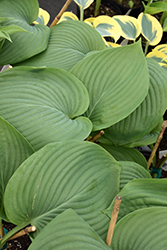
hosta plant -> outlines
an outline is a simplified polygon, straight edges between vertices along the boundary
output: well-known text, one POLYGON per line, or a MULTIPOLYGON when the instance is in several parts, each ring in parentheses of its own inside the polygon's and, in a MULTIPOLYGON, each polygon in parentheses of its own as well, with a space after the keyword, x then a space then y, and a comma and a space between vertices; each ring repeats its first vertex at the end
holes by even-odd
MULTIPOLYGON (((126 17, 121 18, 117 16, 113 19, 122 33, 126 34, 125 38, 136 42, 125 46, 107 47, 100 31, 103 32, 101 18, 95 20, 96 28, 86 22, 75 20, 64 21, 50 28, 44 25, 43 18, 38 18, 39 6, 37 0, 26 1, 20 0, 0 0, 0 15, 1 27, 5 30, 15 24, 20 32, 12 32, 4 35, 0 53, 0 64, 10 64, 14 67, 0 73, 0 165, 1 169, 0 182, 0 218, 17 225, 0 240, 0 248, 18 231, 30 224, 36 226, 36 231, 31 235, 33 242, 29 249, 43 249, 46 243, 51 249, 79 249, 85 249, 85 243, 89 249, 109 249, 105 242, 112 209, 115 196, 120 192, 121 197, 125 197, 113 238, 112 249, 121 249, 117 247, 119 240, 124 243, 125 235, 120 239, 122 225, 126 223, 129 217, 128 227, 136 222, 143 212, 146 221, 151 221, 147 211, 159 221, 160 216, 155 211, 165 212, 165 181, 152 179, 144 156, 133 147, 155 143, 163 121, 162 118, 167 106, 167 95, 166 72, 155 60, 145 57, 141 43, 137 38, 142 31, 149 43, 157 41, 156 36, 151 29, 146 35, 141 27, 142 20, 146 17, 143 13, 135 22, 137 26, 128 34, 121 24, 124 19, 130 23, 126 17), (89 141, 92 136, 102 130, 106 131, 104 136, 96 143, 89 141), (128 206, 131 193, 134 202, 131 211, 128 206), (156 192, 156 201, 151 194, 156 192), (158 200, 158 195, 163 191, 162 195, 158 200), (146 192, 140 189, 145 186, 146 192), (45 238, 45 244, 40 240, 45 238), (153 34, 152 41, 149 34, 153 34)), ((139 228, 133 239, 129 236, 125 250, 128 245, 133 245, 139 233, 145 229, 139 228)), ((132 25, 125 24, 131 31, 132 25)), ((86 4, 86 0, 79 4, 86 4)), ((146 246, 152 246, 147 243, 142 249, 146 246)))

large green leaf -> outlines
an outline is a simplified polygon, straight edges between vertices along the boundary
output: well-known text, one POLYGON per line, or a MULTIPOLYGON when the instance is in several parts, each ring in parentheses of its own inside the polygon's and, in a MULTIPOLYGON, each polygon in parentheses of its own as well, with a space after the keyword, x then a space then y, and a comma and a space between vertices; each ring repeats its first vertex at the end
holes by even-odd
POLYGON ((10 41, 5 41, 0 53, 0 65, 16 63, 26 59, 35 55, 41 52, 47 48, 48 41, 50 34, 50 29, 44 25, 40 25, 32 26, 30 24, 37 19, 39 9, 39 5, 37 0, 29 0, 31 1, 23 0, 14 0, 16 1, 10 0, 6 1, 2 0, 0 2, 0 17, 9 19, 1 23, 2 27, 6 27, 12 25, 19 26, 21 30, 22 28, 28 32, 22 32, 15 34, 11 34, 11 39, 13 43, 8 42, 10 41))
POLYGON ((89 97, 85 86, 76 78, 71 74, 61 69, 45 68, 16 67, 0 73, 0 115, 8 121, 22 134, 23 134, 33 147, 37 150, 48 143, 65 139, 71 139, 73 138, 83 140, 88 136, 92 129, 92 125, 89 119, 81 116, 86 110, 89 104, 89 97))
POLYGON ((36 56, 26 61, 21 63, 21 65, 35 66, 42 66, 60 68, 67 70, 69 70, 77 63, 84 58, 86 54, 92 51, 97 51, 105 49, 105 44, 100 35, 94 28, 83 22, 71 20, 62 22, 55 26, 51 27, 51 34, 47 50, 36 56))
POLYGON ((162 1, 158 1, 156 2, 152 2, 151 4, 147 5, 144 4, 144 1, 143 3, 145 10, 144 12, 152 15, 155 14, 162 12, 167 11, 167 3, 162 1))
POLYGON ((2 118, 0 116, 0 174, 0 217, 6 220, 7 220, 4 210, 3 203, 3 198, 6 186, 10 178, 22 162, 31 155, 34 151, 33 149, 23 136, 12 126, 6 121, 2 118))
POLYGON ((166 110, 167 104, 167 93, 166 74, 164 70, 159 66, 157 62, 152 59, 147 58, 148 65, 150 78, 150 85, 148 93, 146 97, 139 107, 132 113, 127 117, 121 121, 107 129, 106 128, 104 136, 110 140, 116 145, 133 146, 131 147, 138 146, 130 143, 138 141, 145 136, 149 134, 159 123, 162 117, 166 110))
POLYGON ((83 82, 88 90, 90 97, 90 105, 85 114, 93 123, 93 130, 103 129, 112 125, 129 115, 143 100, 147 94, 149 83, 149 79, 148 70, 145 58, 142 51, 140 41, 131 45, 115 48, 109 48, 103 51, 90 55, 77 64, 70 72, 76 76, 83 82))
POLYGON ((141 209, 132 213, 125 217, 116 225, 115 230, 112 241, 111 248, 114 250, 149 250, 147 249, 155 250, 159 249, 166 250, 167 242, 166 231, 167 219, 166 215, 167 211, 167 207, 153 207, 151 208, 147 208, 141 209))
MULTIPOLYGON (((122 198, 121 206, 119 211, 118 220, 119 220, 128 214, 136 210, 143 208, 155 206, 167 206, 167 179, 138 179, 130 181, 124 188, 123 188, 119 194, 122 198)), ((113 207, 113 201, 110 207, 104 212, 110 217, 112 216, 111 215, 113 207)))
POLYGON ((107 145, 107 143, 101 143, 101 141, 99 145, 103 147, 105 149, 118 161, 129 161, 139 163, 137 164, 141 165, 147 169, 148 167, 147 162, 144 156, 137 150, 133 148, 129 148, 116 146, 112 145, 111 145, 110 141, 107 145))
POLYGON ((151 178, 151 176, 149 172, 142 166, 134 162, 126 161, 119 161, 122 167, 121 169, 120 180, 120 190, 130 181, 134 179, 151 178))
POLYGON ((105 250, 110 249, 94 230, 79 216, 71 209, 69 209, 64 212, 51 221, 40 233, 35 239, 30 246, 29 250, 45 250, 48 245, 50 249, 54 250, 79 250, 77 249, 83 250, 87 249, 92 250, 100 250, 98 249, 105 250))
POLYGON ((49 144, 33 154, 22 164, 14 174, 8 183, 5 193, 4 202, 5 206, 5 210, 10 221, 15 224, 24 226, 31 223, 37 227, 37 233, 51 220, 68 208, 74 209, 83 219, 87 221, 102 238, 105 239, 108 227, 109 219, 101 211, 107 208, 119 190, 119 179, 121 166, 111 155, 95 143, 84 141, 61 141, 63 142, 49 144))

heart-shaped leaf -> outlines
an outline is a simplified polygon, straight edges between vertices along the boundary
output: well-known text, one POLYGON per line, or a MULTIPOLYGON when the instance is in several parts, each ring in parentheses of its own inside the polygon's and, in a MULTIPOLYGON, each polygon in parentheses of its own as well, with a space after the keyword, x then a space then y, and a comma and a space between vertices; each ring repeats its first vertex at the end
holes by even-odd
POLYGON ((0 210, 0 217, 6 220, 7 220, 4 210, 3 202, 3 198, 6 186, 10 178, 22 162, 31 155, 34 151, 34 150, 25 138, 10 124, 2 118, 0 116, 0 173, 1 171, 0 180, 0 205, 1 203, 0 210))
POLYGON ((65 249, 72 250, 79 250, 77 249, 83 250, 87 249, 92 250, 108 250, 110 249, 94 230, 79 216, 71 209, 69 209, 59 215, 49 223, 44 228, 31 244, 28 250, 37 250, 41 249, 42 250, 46 249, 46 245, 49 245, 50 249, 55 250, 65 249))
POLYGON ((112 18, 117 21, 120 26, 122 30, 122 34, 121 32, 122 37, 126 38, 126 39, 135 41, 138 36, 140 35, 141 31, 141 27, 140 22, 136 18, 126 15, 118 15, 117 17, 117 15, 112 18))
POLYGON ((138 19, 141 25, 141 30, 143 37, 150 43, 148 44, 153 46, 158 44, 161 40, 163 33, 162 27, 158 20, 154 17, 149 14, 141 13, 140 14, 138 17, 138 19))
POLYGON ((119 161, 122 167, 121 169, 120 182, 120 190, 130 181, 134 179, 151 178, 151 176, 149 172, 142 166, 134 162, 126 161, 119 161))
POLYGON ((108 227, 109 219, 101 211, 107 208, 116 194, 118 193, 119 188, 120 164, 107 152, 98 145, 87 141, 61 141, 63 142, 49 144, 33 154, 22 164, 14 174, 8 183, 5 193, 4 201, 6 214, 10 221, 15 224, 24 226, 31 223, 37 227, 37 233, 51 220, 68 208, 74 209, 83 219, 87 221, 102 238, 105 239, 108 227))
MULTIPOLYGON (((167 189, 167 180, 165 179, 137 179, 131 181, 126 185, 124 187, 119 194, 122 198, 121 206, 119 211, 118 220, 119 220, 128 214, 136 210, 143 208, 155 206, 162 206, 166 207, 167 205, 167 195, 166 197, 167 189)), ((112 202, 111 206, 105 211, 106 214, 110 217, 112 216, 111 215, 114 203, 112 202)))
MULTIPOLYGON (((167 97, 166 99, 167 94, 166 73, 158 64, 158 63, 151 59, 147 58, 148 65, 150 78, 150 85, 148 93, 146 97, 136 110, 127 117, 118 123, 105 130, 104 136, 110 140, 116 145, 127 146, 134 147, 134 143, 130 145, 130 143, 138 141, 151 132, 161 120, 162 117, 165 112, 167 105, 167 97)), ((135 146, 138 146, 135 142, 135 146)))
POLYGON ((130 249, 137 250, 149 250, 147 249, 155 250, 159 249, 166 250, 167 240, 166 235, 166 231, 167 217, 165 216, 167 212, 167 207, 152 207, 150 208, 146 208, 138 210, 132 213, 125 217, 116 225, 112 241, 111 248, 114 250, 126 250, 130 249))
POLYGON ((85 86, 76 78, 71 74, 60 69, 39 68, 37 69, 29 67, 17 67, 8 70, 0 74, 0 115, 13 125, 30 143, 37 150, 48 143, 65 139, 71 139, 73 138, 83 140, 91 133, 92 125, 88 118, 79 116, 85 112, 89 104, 89 97, 85 86))
POLYGON ((8 42, 10 41, 5 41, 0 53, 0 65, 11 64, 19 62, 41 52, 47 48, 48 41, 50 34, 50 29, 44 25, 39 25, 33 26, 29 25, 34 21, 35 21, 38 15, 39 5, 37 0, 32 0, 28 1, 24 0, 10 0, 6 1, 0 1, 0 17, 4 18, 8 17, 8 20, 1 23, 2 27, 10 26, 11 25, 15 25, 21 27, 19 28, 28 31, 26 32, 14 34, 11 35, 11 39, 13 43, 8 42))
POLYGON ((67 70, 69 70, 78 62, 83 59, 86 54, 92 51, 97 51, 105 49, 105 44, 102 38, 98 32, 94 28, 87 24, 79 21, 70 20, 68 21, 62 22, 51 28, 51 34, 47 50, 32 58, 21 63, 20 65, 33 66, 37 67, 42 66, 60 68, 67 70))
POLYGON ((94 131, 108 127, 123 119, 133 111, 143 100, 147 94, 149 83, 149 78, 147 64, 141 46, 140 41, 131 45, 115 48, 109 48, 100 52, 95 53, 87 57, 77 64, 71 71, 71 72, 83 82, 89 92, 90 100, 90 105, 85 114, 92 122, 94 131))

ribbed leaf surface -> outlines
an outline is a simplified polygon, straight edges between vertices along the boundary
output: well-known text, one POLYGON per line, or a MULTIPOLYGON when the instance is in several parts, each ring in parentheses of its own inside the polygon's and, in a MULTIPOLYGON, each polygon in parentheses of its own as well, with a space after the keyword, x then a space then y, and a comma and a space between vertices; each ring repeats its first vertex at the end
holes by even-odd
MULTIPOLYGON (((157 62, 147 57, 147 61, 149 69, 150 81, 150 85, 148 94, 144 100, 138 108, 126 118, 116 124, 105 130, 104 136, 110 140, 116 145, 122 145, 126 146, 130 143, 138 141, 144 137, 144 136, 149 134, 159 122, 165 112, 167 105, 167 93, 166 74, 164 70, 159 66, 157 62)), ((132 144, 131 147, 137 146, 132 144)))
POLYGON ((98 249, 105 250, 110 249, 94 230, 79 216, 73 211, 73 210, 69 209, 59 215, 48 224, 35 239, 30 246, 28 250, 37 250, 41 249, 41 250, 45 249, 49 245, 50 249, 54 250, 79 250, 77 249, 83 250, 87 249, 92 250, 100 250, 98 249))
POLYGON ((90 55, 77 64, 70 72, 76 76, 83 82, 88 90, 90 98, 90 105, 85 114, 93 123, 93 127, 94 131, 108 127, 124 118, 132 112, 143 100, 147 94, 149 83, 147 64, 146 63, 145 58, 141 49, 140 41, 131 45, 115 48, 109 48, 103 51, 90 55))
POLYGON ((144 156, 137 150, 133 148, 129 148, 116 146, 108 144, 102 143, 100 143, 100 147, 101 146, 105 149, 118 161, 128 161, 135 162, 139 164, 145 168, 147 169, 148 167, 147 162, 144 156))
POLYGON ((67 70, 69 70, 78 62, 83 59, 86 54, 92 51, 97 51, 105 49, 105 44, 100 35, 94 28, 83 22, 71 20, 72 21, 68 21, 62 22, 55 26, 51 28, 51 34, 47 50, 40 54, 26 61, 21 63, 21 65, 35 66, 42 66, 60 68, 67 70))
POLYGON ((129 249, 138 250, 149 250, 147 249, 155 250, 159 249, 166 250, 167 242, 166 231, 167 217, 165 216, 167 212, 167 207, 153 207, 151 208, 147 208, 141 209, 132 213, 125 217, 116 225, 114 235, 112 241, 111 248, 114 250, 131 250, 129 249))
POLYGON ((151 178, 151 176, 149 172, 142 166, 134 162, 126 161, 119 161, 122 167, 121 169, 120 182, 120 190, 130 181, 134 179, 151 178))
POLYGON ((3 198, 6 186, 10 178, 22 162, 31 155, 34 151, 33 149, 23 136, 12 126, 10 124, 0 117, 0 173, 1 171, 0 178, 0 217, 6 220, 7 220, 4 210, 3 205, 3 198))
POLYGON ((8 121, 30 142, 33 147, 37 150, 48 143, 65 139, 69 139, 73 138, 83 140, 88 136, 91 131, 92 127, 90 120, 85 117, 79 117, 87 108, 89 104, 89 99, 87 91, 83 84, 79 80, 69 73, 59 69, 45 69, 47 68, 36 69, 29 67, 16 67, 0 74, 0 115, 8 121))
MULTIPOLYGON (((119 194, 122 198, 121 206, 119 211, 118 220, 122 218, 126 215, 136 210, 143 208, 155 206, 167 206, 167 180, 165 179, 136 179, 138 180, 133 180, 128 183, 121 191, 119 194)), ((108 216, 111 216, 112 211, 113 207, 113 202, 111 205, 105 212, 108 216)))
POLYGON ((9 0, 7 1, 0 1, 0 17, 4 17, 13 18, 7 20, 2 23, 2 26, 14 25, 18 25, 19 27, 24 29, 29 32, 22 32, 15 34, 11 35, 11 40, 12 38, 13 44, 6 40, 1 50, 0 57, 0 65, 11 64, 19 62, 41 52, 47 48, 48 41, 50 34, 50 29, 44 25, 29 26, 36 19, 38 15, 39 6, 37 0, 32 0, 28 1, 24 0, 9 0))
POLYGON ((116 194, 118 193, 119 187, 120 165, 114 158, 98 145, 90 142, 65 141, 63 142, 49 144, 44 147, 35 153, 24 162, 15 173, 10 180, 7 187, 4 200, 6 213, 12 223, 17 224, 31 224, 37 226, 37 233, 51 220, 68 208, 74 209, 83 219, 87 221, 104 240, 108 229, 109 218, 100 211, 107 208, 116 194))

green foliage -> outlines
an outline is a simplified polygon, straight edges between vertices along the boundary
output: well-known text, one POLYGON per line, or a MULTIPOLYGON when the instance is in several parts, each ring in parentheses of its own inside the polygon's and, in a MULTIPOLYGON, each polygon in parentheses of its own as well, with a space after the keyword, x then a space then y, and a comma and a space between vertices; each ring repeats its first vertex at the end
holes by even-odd
MULTIPOLYGON (((0 64, 12 64, 13 68, 0 73, 0 203, 0 218, 17 225, 0 240, 0 249, 11 236, 24 227, 30 224, 36 226, 37 230, 31 235, 34 240, 29 249, 46 249, 46 245, 51 249, 110 249, 104 244, 116 194, 122 195, 122 204, 112 243, 112 249, 158 249, 158 244, 152 245, 152 240, 144 241, 143 235, 151 234, 147 222, 157 232, 156 243, 160 239, 159 236, 167 222, 162 220, 162 215, 166 210, 166 180, 156 180, 151 178, 145 158, 134 147, 155 143, 163 121, 162 117, 167 107, 167 95, 166 72, 155 60, 145 57, 141 43, 141 39, 135 42, 141 33, 147 40, 147 45, 159 41, 161 33, 153 32, 157 22, 148 15, 141 14, 140 18, 136 19, 133 27, 131 17, 115 17, 120 33, 118 37, 123 34, 126 39, 134 40, 133 44, 107 48, 108 44, 98 32, 96 28, 101 24, 106 28, 103 17, 89 24, 75 20, 64 21, 51 28, 41 24, 30 25, 37 20, 39 9, 38 0, 10 0, 6 1, 0 0, 0 64), (98 140, 99 144, 94 143, 87 140, 102 129, 106 132, 104 136, 98 140), (143 27, 143 21, 151 28, 147 35, 143 27), (140 220, 142 216, 146 225, 140 228, 140 220), (150 222, 153 215, 156 219, 156 224, 150 222), (121 232, 122 228, 128 233, 125 243, 126 234, 121 232), (135 231, 132 226, 139 225, 135 231), (150 39, 152 33, 154 40, 150 39)), ((83 11, 92 1, 78 1, 83 11)))

